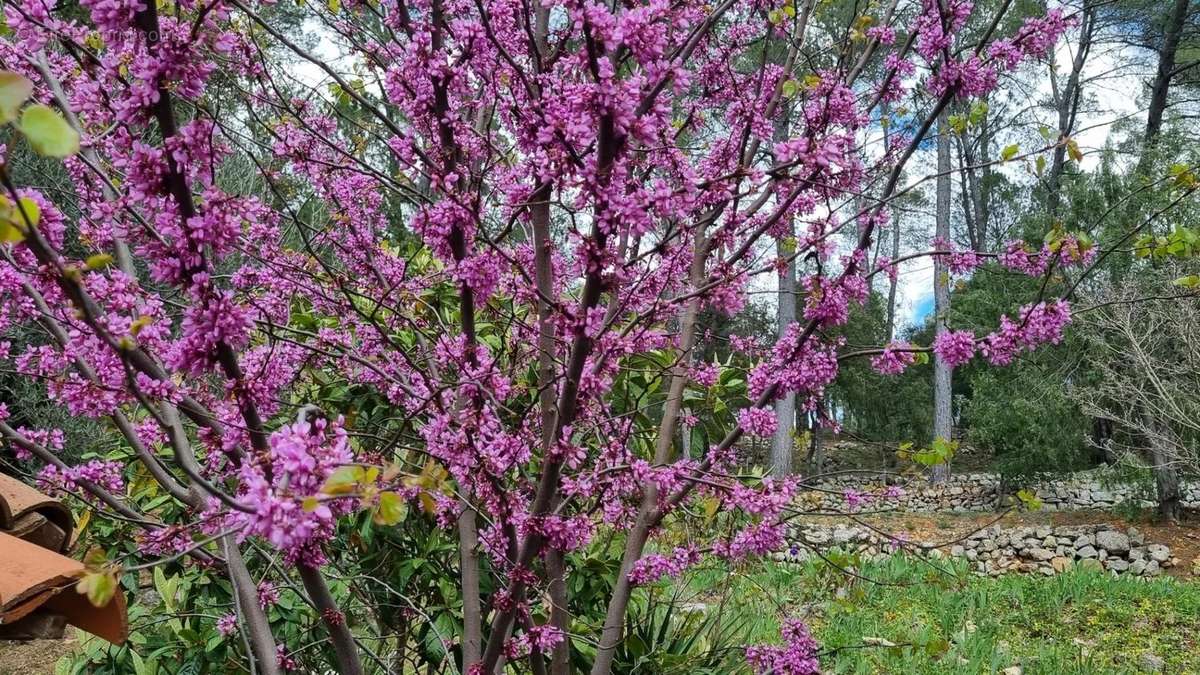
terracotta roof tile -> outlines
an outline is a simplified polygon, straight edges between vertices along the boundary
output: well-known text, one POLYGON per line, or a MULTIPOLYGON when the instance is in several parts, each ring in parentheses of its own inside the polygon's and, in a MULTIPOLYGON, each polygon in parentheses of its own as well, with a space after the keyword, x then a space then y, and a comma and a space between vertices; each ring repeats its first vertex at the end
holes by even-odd
POLYGON ((84 596, 75 591, 74 586, 85 567, 82 563, 60 554, 69 545, 73 522, 69 510, 59 502, 9 477, 0 475, 0 626, 10 625, 38 611, 62 615, 69 624, 115 643, 123 643, 128 633, 125 598, 119 590, 106 607, 94 608, 84 596))

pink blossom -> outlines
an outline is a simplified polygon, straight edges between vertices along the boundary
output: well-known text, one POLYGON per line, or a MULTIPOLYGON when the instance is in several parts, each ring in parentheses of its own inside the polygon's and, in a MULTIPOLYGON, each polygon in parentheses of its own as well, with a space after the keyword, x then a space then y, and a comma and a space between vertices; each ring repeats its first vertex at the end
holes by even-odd
POLYGON ((950 367, 954 368, 969 362, 975 353, 975 337, 972 331, 966 330, 938 332, 933 344, 933 350, 938 359, 950 367))
POLYGON ((817 658, 818 645, 811 636, 805 624, 797 619, 787 619, 781 629, 784 646, 751 646, 746 649, 746 658, 755 673, 763 675, 816 675, 819 671, 819 662, 817 658))
POLYGON ((778 425, 774 411, 766 408, 747 408, 738 412, 738 423, 749 435, 761 437, 769 437, 773 435, 778 425))
POLYGON ((871 358, 871 366, 877 372, 883 375, 893 375, 901 373, 910 365, 916 362, 917 356, 910 342, 893 342, 888 344, 881 353, 871 358))
POLYGON ((237 632, 238 626, 238 620, 236 614, 231 613, 221 616, 217 621, 216 626, 218 633, 224 636, 230 636, 237 632))

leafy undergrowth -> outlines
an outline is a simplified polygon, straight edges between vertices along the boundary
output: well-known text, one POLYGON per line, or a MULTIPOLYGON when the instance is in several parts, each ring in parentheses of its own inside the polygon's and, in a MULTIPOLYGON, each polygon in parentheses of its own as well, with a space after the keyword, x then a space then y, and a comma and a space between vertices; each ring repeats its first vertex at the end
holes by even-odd
POLYGON ((996 579, 977 577, 966 572, 965 567, 941 561, 936 569, 919 560, 897 556, 880 563, 865 563, 834 553, 830 559, 863 577, 857 579, 818 561, 801 566, 778 565, 742 570, 714 569, 694 573, 684 583, 711 608, 741 626, 747 643, 776 641, 779 620, 789 615, 805 618, 821 645, 823 670, 834 673, 995 673, 1017 666, 1023 674, 1138 673, 1153 665, 1168 673, 1200 673, 1200 585, 1169 578, 1144 580, 1079 569, 1054 577, 1011 575, 996 579))

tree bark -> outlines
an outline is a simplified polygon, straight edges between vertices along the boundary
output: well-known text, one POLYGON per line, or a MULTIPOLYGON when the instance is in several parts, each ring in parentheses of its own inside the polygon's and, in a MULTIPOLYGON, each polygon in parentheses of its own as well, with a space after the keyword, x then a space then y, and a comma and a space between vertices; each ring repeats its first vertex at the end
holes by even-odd
MULTIPOLYGON (((772 439, 770 454, 770 465, 772 476, 784 477, 792 474, 792 459, 794 451, 794 424, 796 408, 796 396, 794 392, 790 392, 775 402, 777 427, 772 439)), ((779 274, 777 298, 777 337, 782 338, 790 325, 796 321, 796 271, 794 238, 776 241, 777 257, 789 259, 779 274)), ((775 123, 775 138, 777 142, 786 139, 790 127, 786 112, 775 123)))
POLYGON ((364 671, 358 654, 357 647, 348 626, 345 614, 339 610, 326 582, 319 569, 306 564, 298 564, 297 570, 308 595, 329 631, 337 661, 339 675, 363 675, 364 671))
POLYGON ((1170 442, 1170 429, 1148 411, 1143 411, 1143 425, 1145 429, 1147 455, 1155 480, 1158 511, 1161 518, 1172 523, 1179 522, 1181 495, 1179 476, 1171 461, 1170 442))
MULTIPOLYGON (((1059 91, 1054 69, 1051 70, 1051 85, 1058 118, 1058 132, 1060 140, 1069 138, 1073 132, 1078 114, 1082 89, 1081 79, 1082 71, 1091 48, 1095 22, 1095 8, 1088 3, 1083 10, 1080 28, 1080 42, 1071 65, 1071 70, 1064 87, 1059 91)), ((1050 170, 1047 177, 1047 209, 1052 219, 1057 218, 1061 202, 1061 181, 1065 166, 1067 149, 1061 141, 1055 148, 1050 170)))
POLYGON ((1167 107, 1170 84, 1174 73, 1176 58, 1184 26, 1190 5, 1190 0, 1175 0, 1168 15, 1160 48, 1156 74, 1151 86, 1151 92, 1144 138, 1147 151, 1152 146, 1160 132, 1165 111, 1167 107))
POLYGON ((263 675, 280 675, 276 651, 276 644, 267 618, 259 603, 256 588, 239 549, 234 535, 227 535, 222 540, 225 551, 228 574, 234 589, 237 610, 246 629, 248 641, 252 654, 248 656, 257 663, 257 672, 263 675))
MULTIPOLYGON (((889 342, 895 338, 896 301, 898 286, 898 276, 889 273, 889 280, 887 306, 887 338, 889 342)), ((900 249, 899 214, 893 207, 891 211, 891 248, 890 257, 893 265, 899 257, 900 249)), ((884 126, 884 140, 885 150, 890 156, 892 149, 892 140, 889 126, 884 126)), ((881 109, 881 117, 890 124, 890 108, 885 101, 881 109)))
MULTIPOLYGON (((943 111, 939 118, 939 133, 937 142, 936 217, 936 237, 946 241, 950 240, 951 163, 950 132, 947 113, 943 111)), ((951 367, 935 355, 934 368, 934 414, 933 437, 948 440, 952 439, 951 394, 951 367)), ((949 280, 949 269, 943 256, 934 256, 934 265, 935 332, 939 336, 948 331, 948 317, 950 309, 949 280)), ((934 467, 933 480, 943 480, 948 474, 948 465, 941 464, 934 467)))

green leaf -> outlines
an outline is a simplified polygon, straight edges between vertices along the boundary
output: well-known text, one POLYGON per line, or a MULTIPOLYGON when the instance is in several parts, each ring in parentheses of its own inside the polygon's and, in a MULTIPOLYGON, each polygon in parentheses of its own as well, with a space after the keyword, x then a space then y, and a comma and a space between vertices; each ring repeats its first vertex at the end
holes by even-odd
POLYGON ((28 79, 18 73, 10 71, 0 71, 0 123, 6 124, 15 120, 20 107, 29 99, 33 92, 33 85, 28 79))
POLYGON ((793 98, 798 93, 800 86, 796 80, 792 79, 788 79, 783 83, 781 88, 782 94, 785 98, 793 98))
POLYGON ((112 255, 105 253, 100 253, 88 257, 85 262, 86 267, 90 270, 97 270, 106 268, 113 263, 114 259, 112 255))
POLYGON ((1045 157, 1039 154, 1035 161, 1035 165, 1036 175, 1040 177, 1043 173, 1045 169, 1047 163, 1045 157))
POLYGON ((43 104, 35 104, 25 108, 22 114, 19 127, 28 140, 33 149, 39 154, 50 157, 65 158, 78 152, 80 140, 78 133, 69 125, 57 111, 43 104))
POLYGON ((977 101, 972 107, 969 114, 969 121, 973 124, 978 124, 983 121, 989 110, 988 104, 984 101, 977 101))
POLYGON ((149 671, 145 662, 137 652, 131 649, 130 652, 131 658, 133 662, 135 675, 149 675, 150 671, 149 671))
POLYGON ((86 596, 88 600, 93 606, 98 608, 106 606, 112 599, 117 589, 117 581, 115 576, 111 571, 107 570, 95 571, 85 573, 76 586, 76 591, 86 596))
POLYGON ((40 208, 36 202, 26 197, 20 197, 15 205, 6 197, 0 195, 0 224, 16 230, 16 234, 1 239, 8 242, 23 240, 30 226, 37 227, 40 221, 40 208))
POLYGON ((1173 281, 1173 285, 1188 288, 1195 288, 1200 287, 1200 275, 1190 275, 1178 278, 1173 281))
POLYGON ((379 495, 378 504, 373 515, 373 521, 378 525, 390 526, 399 524, 406 518, 408 511, 407 503, 401 496, 393 492, 384 492, 379 495))
POLYGON ((341 466, 330 475, 321 489, 322 493, 330 495, 348 494, 354 492, 365 476, 365 470, 359 466, 341 466))
POLYGON ((1016 495, 1018 499, 1027 509, 1032 511, 1041 509, 1042 501, 1037 496, 1035 492, 1029 489, 1022 489, 1017 492, 1016 495))
POLYGON ((1019 153, 1019 145, 1015 144, 1011 144, 1002 149, 1001 156, 1002 161, 1009 161, 1019 153))
POLYGON ((24 240, 25 234, 19 229, 9 223, 0 221, 0 243, 18 243, 24 240))

